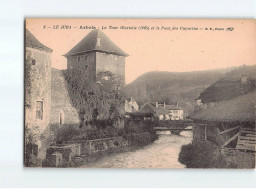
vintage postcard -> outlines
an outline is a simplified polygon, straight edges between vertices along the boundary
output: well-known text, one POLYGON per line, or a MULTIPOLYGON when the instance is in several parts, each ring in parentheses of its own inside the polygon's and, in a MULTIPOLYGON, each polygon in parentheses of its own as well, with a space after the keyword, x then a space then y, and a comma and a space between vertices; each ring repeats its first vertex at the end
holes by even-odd
POLYGON ((24 163, 26 167, 108 168, 230 168, 234 169, 255 168, 255 144, 256 140, 255 121, 256 73, 256 21, 243 19, 237 20, 207 19, 59 19, 27 18, 25 22, 25 53, 24 80, 25 86, 24 163))

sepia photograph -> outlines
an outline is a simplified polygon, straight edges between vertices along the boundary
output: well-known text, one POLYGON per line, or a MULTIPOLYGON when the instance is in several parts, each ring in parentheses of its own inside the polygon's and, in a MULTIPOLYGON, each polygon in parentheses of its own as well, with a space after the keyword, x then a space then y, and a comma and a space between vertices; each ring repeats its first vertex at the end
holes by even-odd
POLYGON ((178 169, 194 168, 205 169, 255 169, 256 131, 255 125, 256 75, 256 20, 252 19, 88 19, 26 18, 24 29, 24 166, 40 168, 151 168, 178 169))

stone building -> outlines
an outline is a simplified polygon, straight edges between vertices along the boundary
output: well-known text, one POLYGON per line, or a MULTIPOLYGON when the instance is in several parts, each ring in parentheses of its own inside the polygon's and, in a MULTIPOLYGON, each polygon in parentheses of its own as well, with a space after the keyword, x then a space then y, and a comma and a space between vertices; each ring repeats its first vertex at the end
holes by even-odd
POLYGON ((132 112, 137 112, 139 109, 139 107, 136 101, 131 97, 126 97, 125 100, 125 112, 131 113, 132 112))
MULTIPOLYGON (((115 45, 103 32, 96 30, 91 31, 86 37, 65 55, 67 58, 67 70, 59 70, 52 68, 51 59, 52 50, 41 43, 26 29, 25 50, 26 48, 25 77, 25 129, 26 143, 30 143, 34 146, 24 150, 28 151, 41 159, 45 159, 46 151, 51 142, 57 141, 53 138, 59 130, 68 129, 78 129, 81 124, 81 114, 72 101, 68 87, 68 83, 64 74, 73 69, 77 69, 83 73, 93 76, 88 78, 94 78, 90 81, 96 85, 96 74, 102 72, 107 72, 107 75, 118 75, 124 83, 125 77, 125 57, 128 55, 115 45)), ((110 104, 111 96, 107 101, 102 100, 101 104, 105 106, 105 110, 98 114, 99 120, 102 114, 105 118, 109 116, 110 104)), ((92 118, 93 113, 87 109, 88 115, 92 118)), ((112 101, 119 101, 115 97, 112 101)), ((99 98, 97 101, 101 101, 99 98)))
POLYGON ((39 157, 43 155, 44 151, 43 150, 46 139, 39 138, 43 135, 47 139, 47 132, 49 132, 49 127, 51 111, 51 56, 52 50, 41 43, 40 43, 30 31, 26 30, 25 45, 25 50, 26 54, 25 61, 25 121, 25 131, 26 143, 35 144, 38 148, 34 151, 29 152, 36 153, 39 157))
POLYGON ((169 110, 169 114, 170 120, 184 120, 184 112, 183 108, 182 108, 177 105, 164 105, 164 108, 168 110, 169 110))
POLYGON ((158 103, 159 102, 147 102, 140 108, 139 112, 145 114, 152 114, 154 117, 159 119, 160 120, 170 120, 169 115, 169 111, 166 109, 165 109, 163 105, 158 103))
POLYGON ((75 46, 66 54, 64 55, 67 59, 67 69, 78 69, 82 71, 86 74, 87 73, 91 75, 95 80, 97 73, 109 71, 121 77, 124 82, 125 80, 125 59, 128 55, 123 51, 108 38, 102 31, 98 30, 93 30, 86 36, 75 46))

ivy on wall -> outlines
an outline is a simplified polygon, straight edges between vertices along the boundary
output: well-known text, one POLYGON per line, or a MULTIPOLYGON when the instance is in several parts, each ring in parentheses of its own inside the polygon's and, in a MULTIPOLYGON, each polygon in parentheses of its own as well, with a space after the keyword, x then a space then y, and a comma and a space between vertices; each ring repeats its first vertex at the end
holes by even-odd
POLYGON ((122 79, 110 72, 99 72, 96 76, 96 80, 91 76, 77 69, 69 69, 64 71, 64 76, 67 83, 68 92, 71 100, 72 105, 78 110, 80 119, 80 128, 90 125, 96 125, 100 121, 111 121, 112 126, 116 127, 120 127, 124 113, 124 103, 125 101, 123 91, 123 85, 121 80, 122 79))

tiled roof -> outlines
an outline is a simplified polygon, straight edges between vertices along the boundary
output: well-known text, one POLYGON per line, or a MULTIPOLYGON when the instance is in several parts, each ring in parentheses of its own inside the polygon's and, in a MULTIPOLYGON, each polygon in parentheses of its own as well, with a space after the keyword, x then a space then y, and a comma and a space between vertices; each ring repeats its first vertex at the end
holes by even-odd
POLYGON ((151 113, 155 114, 159 116, 160 115, 168 114, 170 112, 162 106, 160 106, 156 107, 151 101, 151 103, 147 102, 148 103, 145 103, 139 111, 139 112, 144 113, 151 113))
POLYGON ((99 30, 93 30, 85 36, 81 41, 66 54, 64 56, 76 55, 79 54, 93 51, 97 51, 107 53, 109 53, 122 56, 128 56, 128 54, 123 51, 114 43, 101 31, 99 30), (97 39, 99 39, 99 43, 97 45, 97 39))
POLYGON ((255 91, 245 95, 237 97, 227 101, 225 101, 213 107, 203 110, 197 112, 191 115, 190 118, 194 120, 207 121, 247 121, 254 122, 255 120, 255 107, 256 93, 255 91))
POLYGON ((241 78, 237 77, 233 78, 234 77, 227 77, 219 80, 207 88, 200 95, 197 99, 201 99, 202 103, 215 102, 228 100, 238 96, 240 96, 250 92, 256 89, 256 84, 255 80, 248 78, 248 81, 245 83, 241 83, 241 78))

